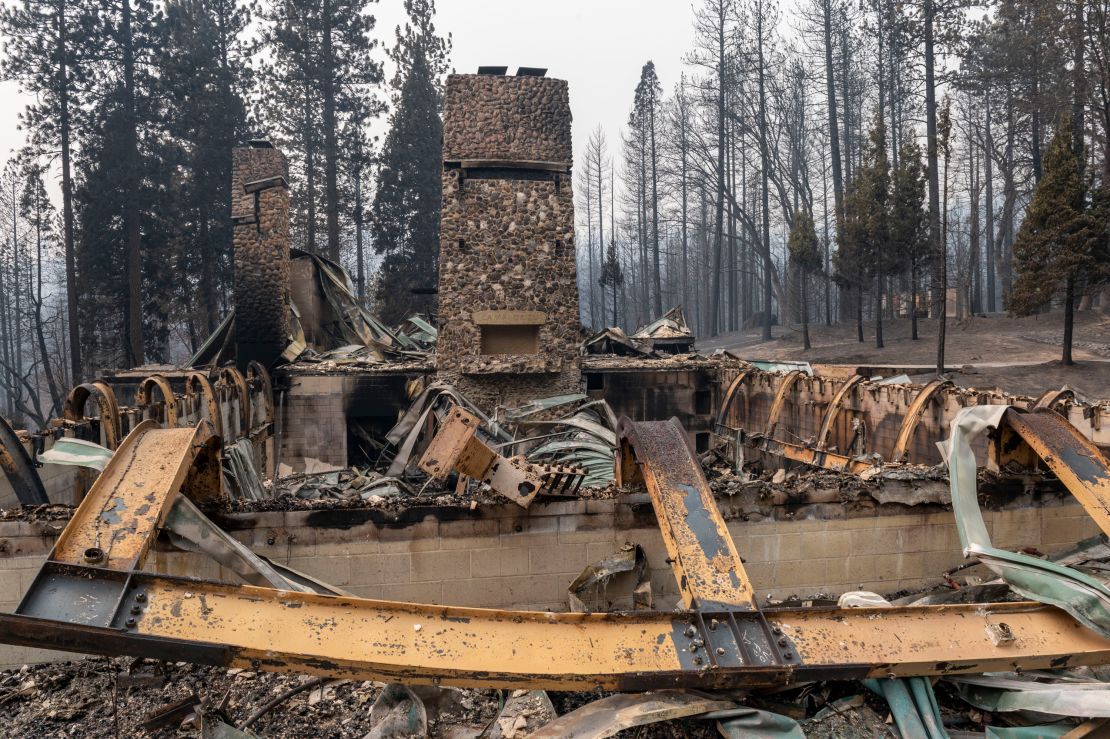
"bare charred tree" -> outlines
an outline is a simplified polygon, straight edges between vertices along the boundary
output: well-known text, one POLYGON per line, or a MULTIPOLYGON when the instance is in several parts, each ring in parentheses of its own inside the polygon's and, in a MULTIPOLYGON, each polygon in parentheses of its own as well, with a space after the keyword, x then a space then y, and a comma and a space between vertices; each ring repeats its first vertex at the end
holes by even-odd
POLYGON ((706 310, 706 332, 712 336, 719 334, 721 305, 721 280, 723 268, 723 239, 724 235, 726 128, 727 75, 730 64, 729 54, 733 41, 733 20, 736 9, 734 0, 705 0, 695 13, 696 49, 690 54, 690 62, 708 71, 708 78, 705 82, 706 91, 711 92, 714 123, 716 130, 714 180, 715 199, 711 246, 710 282, 706 310))
POLYGON ((83 376, 78 317, 78 298, 74 236, 73 174, 74 120, 74 88, 80 85, 84 69, 83 45, 80 38, 74 39, 74 29, 79 27, 81 11, 72 0, 27 0, 5 9, 2 19, 5 48, 3 67, 6 75, 19 81, 21 87, 36 98, 22 114, 22 121, 29 132, 29 144, 41 155, 57 152, 60 176, 63 224, 62 231, 66 276, 65 291, 66 295, 70 373, 78 382, 83 376))

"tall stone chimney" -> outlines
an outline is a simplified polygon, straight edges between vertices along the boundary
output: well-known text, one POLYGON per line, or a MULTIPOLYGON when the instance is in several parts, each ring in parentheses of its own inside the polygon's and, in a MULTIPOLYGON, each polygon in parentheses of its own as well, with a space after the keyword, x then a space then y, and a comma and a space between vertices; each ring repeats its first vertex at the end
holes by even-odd
POLYGON ((503 68, 483 68, 478 75, 451 75, 447 81, 444 104, 443 189, 438 302, 441 326, 437 346, 437 373, 485 409, 581 390, 579 347, 579 302, 576 275, 572 181, 571 117, 567 81, 546 78, 543 70, 521 68, 516 76, 506 76, 503 68))
POLYGON ((253 141, 248 148, 236 148, 233 152, 232 188, 232 206, 234 257, 234 298, 237 365, 242 369, 253 359, 268 367, 278 358, 287 344, 290 332, 289 311, 289 293, 290 271, 288 166, 285 155, 266 141, 253 141))

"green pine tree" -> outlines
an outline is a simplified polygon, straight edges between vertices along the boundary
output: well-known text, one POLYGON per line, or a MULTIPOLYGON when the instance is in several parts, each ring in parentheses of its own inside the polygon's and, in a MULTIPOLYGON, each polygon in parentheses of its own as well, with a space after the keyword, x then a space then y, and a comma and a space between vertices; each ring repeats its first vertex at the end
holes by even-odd
POLYGON ((611 238, 607 251, 605 261, 602 266, 599 284, 603 289, 609 287, 612 291, 612 326, 616 327, 618 323, 617 311, 618 307, 617 291, 624 281, 624 276, 617 256, 615 239, 611 238))
POLYGON ((917 313, 919 270, 928 258, 928 223, 924 205, 926 194, 926 181, 921 148, 912 136, 906 135, 900 148, 898 166, 892 177, 889 225, 889 259, 887 269, 909 270, 910 276, 910 297, 911 339, 918 340, 918 328, 917 313))
POLYGON ((822 255, 811 214, 808 209, 800 209, 796 216, 788 240, 789 257, 799 276, 804 349, 808 351, 811 347, 808 319, 809 314, 807 280, 808 275, 820 272, 822 267, 822 255))
POLYGON ((863 163, 858 169, 845 194, 843 225, 841 231, 841 241, 835 260, 837 279, 841 284, 854 288, 857 296, 857 334, 859 342, 863 342, 863 293, 869 284, 875 284, 876 347, 883 348, 881 313, 883 293, 883 280, 887 274, 889 226, 890 166, 887 158, 885 128, 881 115, 876 115, 863 163))
POLYGON ((1074 144, 1070 115, 1064 114, 1044 158, 1043 174, 1031 201, 1013 246, 1013 255, 1016 277, 1006 307, 1015 315, 1028 315, 1046 306, 1057 296, 1062 296, 1064 310, 1062 364, 1073 365, 1072 345, 1075 302, 1077 294, 1110 278, 1110 259, 1106 252, 1107 226, 1105 200, 1100 194, 1093 207, 1088 201, 1087 190, 1074 144))
POLYGON ((245 41, 243 32, 251 21, 250 12, 236 0, 168 0, 165 6, 166 43, 159 61, 161 72, 159 83, 167 101, 166 134, 179 168, 180 192, 170 207, 176 212, 175 242, 179 263, 186 277, 178 291, 192 351, 215 330, 229 308, 233 272, 230 191, 232 149, 249 138, 247 100, 252 80, 249 60, 255 46, 245 41))
POLYGON ((381 154, 377 188, 370 210, 370 222, 376 251, 384 256, 376 290, 376 311, 387 323, 396 323, 415 313, 431 313, 434 307, 433 289, 437 285, 440 207, 442 194, 441 170, 442 164, 441 75, 447 71, 450 39, 438 36, 433 23, 435 9, 434 0, 405 0, 409 23, 397 32, 397 40, 391 55, 399 70, 393 84, 396 91, 390 126, 381 154))

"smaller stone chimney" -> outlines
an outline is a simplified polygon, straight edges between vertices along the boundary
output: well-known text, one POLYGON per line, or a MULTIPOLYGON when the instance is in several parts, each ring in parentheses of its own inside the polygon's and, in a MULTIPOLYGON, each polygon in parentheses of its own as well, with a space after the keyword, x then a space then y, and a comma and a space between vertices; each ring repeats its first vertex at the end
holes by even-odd
POLYGON ((257 360, 268 367, 278 358, 287 345, 290 332, 289 307, 290 268, 288 162, 284 154, 267 141, 251 141, 249 147, 233 149, 232 206, 234 261, 234 298, 237 365, 243 370, 251 360, 257 360))

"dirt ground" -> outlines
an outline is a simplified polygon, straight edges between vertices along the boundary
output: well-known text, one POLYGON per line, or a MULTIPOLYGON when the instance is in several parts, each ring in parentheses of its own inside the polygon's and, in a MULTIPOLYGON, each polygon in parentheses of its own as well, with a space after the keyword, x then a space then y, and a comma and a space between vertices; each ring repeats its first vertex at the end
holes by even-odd
MULTIPOLYGON (((1074 366, 1066 367, 1060 364, 1063 326, 1061 311, 1020 318, 999 314, 971 317, 962 321, 948 320, 946 332, 946 365, 955 382, 968 387, 999 387, 1013 393, 1037 396, 1045 389, 1068 385, 1092 399, 1110 399, 1110 314, 1099 311, 1079 311, 1076 315, 1073 349, 1074 366)), ((919 340, 910 339, 910 320, 883 321, 884 349, 875 348, 875 322, 867 321, 864 326, 865 343, 858 343, 855 323, 826 326, 822 323, 810 326, 812 350, 803 350, 801 327, 774 326, 772 341, 762 341, 757 328, 697 341, 699 352, 725 348, 752 359, 801 360, 817 363, 887 367, 920 366, 918 377, 931 376, 936 359, 937 321, 919 318, 919 340)))

